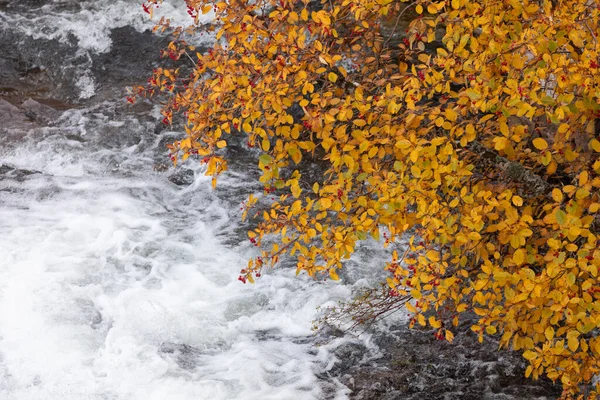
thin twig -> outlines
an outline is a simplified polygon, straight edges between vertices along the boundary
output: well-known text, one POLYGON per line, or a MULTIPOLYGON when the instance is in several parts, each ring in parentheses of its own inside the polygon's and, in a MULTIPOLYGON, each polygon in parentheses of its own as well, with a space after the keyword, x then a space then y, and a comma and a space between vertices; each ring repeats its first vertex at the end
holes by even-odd
POLYGON ((192 63, 192 64, 195 68, 196 64, 196 63, 191 57, 188 53, 187 50, 184 49, 184 52, 189 59, 192 63))
POLYGON ((396 30, 399 24, 401 16, 412 6, 416 4, 416 2, 413 3, 408 5, 399 13, 394 26, 387 40, 383 43, 383 48, 386 48, 387 45, 395 33, 396 30))

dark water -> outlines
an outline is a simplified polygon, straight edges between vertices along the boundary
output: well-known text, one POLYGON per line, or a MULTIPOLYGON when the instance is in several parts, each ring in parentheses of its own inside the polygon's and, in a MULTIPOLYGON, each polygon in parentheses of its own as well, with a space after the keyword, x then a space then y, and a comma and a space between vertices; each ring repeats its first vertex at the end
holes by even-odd
MULTIPOLYGON (((407 330, 402 314, 360 336, 314 335, 310 329, 318 307, 346 299, 371 282, 373 271, 379 271, 385 255, 368 246, 348 264, 342 283, 317 281, 295 276, 293 267, 268 272, 254 287, 243 286, 234 278, 255 250, 245 238, 238 207, 248 194, 260 190, 249 178, 254 168, 251 155, 241 148, 232 148, 233 167, 214 192, 199 165, 192 162, 177 170, 168 165, 164 145, 178 137, 180 131, 161 125, 156 106, 142 102, 132 107, 126 104, 124 86, 140 83, 158 60, 158 48, 167 41, 146 31, 152 26, 136 1, 0 1, 0 299, 0 399, 80 400, 191 399, 549 399, 558 397, 559 390, 547 382, 535 384, 522 378, 524 365, 518 355, 496 352, 493 341, 483 348, 466 333, 452 345, 434 340, 432 333, 407 330)), ((163 4, 161 11, 183 22, 187 16, 181 1, 163 4)))

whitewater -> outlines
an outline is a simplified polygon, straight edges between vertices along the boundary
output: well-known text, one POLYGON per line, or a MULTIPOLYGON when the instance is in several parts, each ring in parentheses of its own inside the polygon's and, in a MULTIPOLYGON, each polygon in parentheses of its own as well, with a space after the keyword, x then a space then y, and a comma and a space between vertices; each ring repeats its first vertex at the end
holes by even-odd
MULTIPOLYGON (((269 271, 254 285, 243 285, 235 278, 256 250, 246 238, 240 222, 240 205, 249 193, 260 190, 239 168, 223 176, 216 191, 197 163, 185 164, 186 185, 174 185, 157 165, 168 160, 164 145, 181 134, 167 127, 155 134, 155 123, 126 107, 124 86, 119 97, 64 111, 44 127, 26 122, 21 126, 3 127, 0 148, 0 163, 7 172, 0 178, 0 398, 24 400, 260 399, 346 399, 349 389, 333 380, 322 377, 336 360, 329 351, 346 338, 317 345, 311 327, 318 307, 349 298, 352 286, 295 276, 293 267, 269 271)), ((67 2, 55 1, 38 8, 17 8, 17 12, 0 12, 0 21, 31 37, 66 41, 75 39, 78 53, 104 53, 111 48, 110 29, 128 25, 141 32, 153 26, 136 1, 88 2, 69 8, 67 2)), ((92 97, 102 83, 95 80, 83 64, 76 80, 79 100, 92 97)), ((182 21, 186 9, 165 3, 159 11, 182 21)), ((157 108, 144 112, 157 118, 157 108)), ((151 68, 139 72, 141 81, 151 68)))

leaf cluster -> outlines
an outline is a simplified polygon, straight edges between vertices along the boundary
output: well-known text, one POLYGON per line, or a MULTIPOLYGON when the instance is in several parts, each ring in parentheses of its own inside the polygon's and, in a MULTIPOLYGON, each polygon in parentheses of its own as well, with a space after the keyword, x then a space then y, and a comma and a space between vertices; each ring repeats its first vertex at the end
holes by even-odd
POLYGON ((437 335, 451 341, 462 312, 474 312, 478 318, 472 329, 480 337, 499 334, 501 345, 520 350, 529 362, 526 374, 535 378, 543 374, 563 384, 565 397, 573 396, 600 371, 600 249, 600 81, 599 0, 462 0, 405 2, 397 0, 233 0, 213 4, 203 0, 186 0, 192 16, 213 11, 216 21, 214 46, 204 54, 196 53, 178 36, 169 46, 169 57, 193 63, 192 74, 183 77, 174 69, 156 69, 148 86, 135 89, 138 94, 162 95, 166 102, 162 111, 168 124, 178 112, 186 116, 185 137, 170 146, 174 160, 197 156, 214 179, 227 168, 224 149, 235 134, 260 151, 257 161, 265 193, 275 197, 268 209, 255 213, 256 196, 250 196, 243 215, 258 219, 258 226, 248 233, 251 241, 263 250, 242 272, 241 280, 252 282, 266 266, 274 265, 285 255, 295 258, 297 272, 338 279, 338 272, 362 240, 373 238, 387 248, 409 234, 409 250, 402 255, 390 248, 390 260, 386 265, 388 290, 403 301, 410 295, 411 323, 433 327, 437 335), (311 164, 324 170, 317 178, 305 174, 311 164))

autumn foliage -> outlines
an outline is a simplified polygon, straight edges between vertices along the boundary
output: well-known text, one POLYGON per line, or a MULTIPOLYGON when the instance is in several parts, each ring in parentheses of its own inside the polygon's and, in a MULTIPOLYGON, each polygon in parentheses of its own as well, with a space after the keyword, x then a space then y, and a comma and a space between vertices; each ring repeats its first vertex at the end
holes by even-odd
MULTIPOLYGON (((251 241, 261 248, 261 256, 251 260, 239 279, 252 282, 265 267, 291 256, 299 273, 335 278, 360 241, 373 239, 390 250, 387 285, 389 298, 400 298, 414 316, 410 323, 435 328, 437 337, 452 341, 452 331, 465 311, 477 317, 472 329, 478 336, 497 335, 502 346, 520 350, 529 363, 526 374, 535 378, 543 374, 562 383, 565 398, 576 395, 583 387, 593 399, 599 388, 589 384, 600 371, 600 136, 600 0, 461 0, 404 2, 396 0, 232 0, 214 3, 201 0, 185 0, 194 21, 188 33, 198 32, 198 15, 214 12, 216 44, 203 55, 183 42, 183 29, 174 29, 175 38, 164 54, 181 63, 181 69, 156 69, 147 87, 135 88, 135 94, 161 96, 166 101, 163 112, 167 124, 177 115, 185 115, 185 136, 170 147, 175 162, 193 156, 206 165, 206 173, 214 178, 227 169, 224 146, 239 138, 260 150, 257 161, 268 202, 251 195, 243 215, 258 219, 257 227, 248 233, 251 241), (401 252, 400 239, 408 239, 408 250, 401 252)), ((169 22, 162 19, 157 29, 166 29, 169 22)), ((157 1, 144 4, 151 11, 157 1)))

